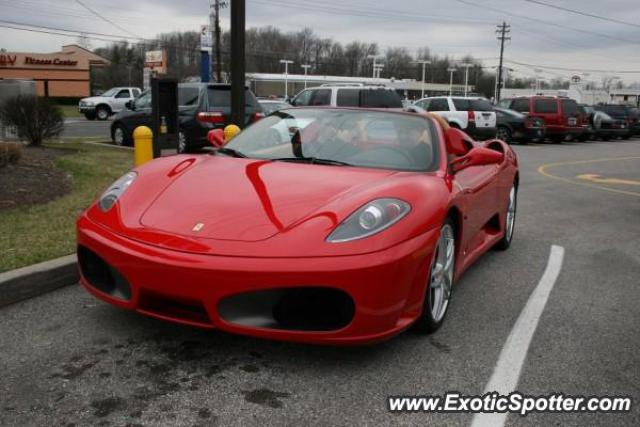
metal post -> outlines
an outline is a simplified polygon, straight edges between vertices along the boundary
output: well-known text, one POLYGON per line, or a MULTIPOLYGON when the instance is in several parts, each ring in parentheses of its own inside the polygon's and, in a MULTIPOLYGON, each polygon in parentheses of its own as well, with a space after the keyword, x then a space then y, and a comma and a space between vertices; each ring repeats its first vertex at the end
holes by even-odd
POLYGON ((450 83, 449 96, 452 96, 453 92, 453 74, 455 73, 456 69, 456 68, 451 67, 446 70, 450 73, 450 83))
POLYGON ((420 64, 422 64, 422 93, 421 98, 424 98, 425 96, 426 73, 426 65, 431 64, 431 61, 427 60, 417 60, 419 61, 415 61, 415 63, 420 64))
POLYGON ((499 102, 503 83, 503 67, 504 47, 505 41, 512 39, 508 35, 510 32, 510 26, 504 22, 500 25, 499 25, 497 30, 498 36, 498 40, 500 40, 500 56, 498 76, 498 82, 495 97, 497 102, 499 102))
POLYGON ((465 85, 464 96, 467 97, 468 95, 468 80, 469 68, 473 66, 473 64, 469 63, 464 63, 460 65, 465 68, 465 85))
POLYGON ((231 122, 241 127, 245 126, 245 35, 246 13, 246 4, 245 0, 234 0, 231 4, 231 49, 232 53, 231 68, 231 83, 232 87, 231 94, 231 103, 232 109, 231 122))
POLYGON ((288 97, 288 65, 294 63, 294 61, 290 60, 282 59, 284 60, 280 60, 280 63, 285 65, 285 99, 289 98, 288 97))
POLYGON ((305 78, 304 85, 304 89, 307 89, 307 81, 308 69, 311 68, 311 65, 305 64, 301 66, 305 71, 305 78))

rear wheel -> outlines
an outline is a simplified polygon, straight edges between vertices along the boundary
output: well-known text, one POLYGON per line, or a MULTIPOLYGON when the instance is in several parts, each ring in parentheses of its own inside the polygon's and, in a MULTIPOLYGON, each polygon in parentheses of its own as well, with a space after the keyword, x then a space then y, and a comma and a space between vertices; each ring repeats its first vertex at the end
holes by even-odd
POLYGON ((512 141, 512 136, 511 132, 509 128, 505 126, 498 126, 496 133, 496 138, 503 141, 507 143, 511 143, 512 141))
POLYGON ((422 313, 415 325, 416 330, 423 333, 432 333, 439 329, 445 319, 448 309, 452 291, 455 262, 455 235, 453 222, 451 219, 447 219, 441 228, 439 240, 436 246, 428 277, 422 313))
POLYGON ((565 139, 565 137, 563 136, 554 136, 549 138, 553 144, 561 144, 565 139))
POLYGON ((181 131, 179 131, 178 138, 178 153, 186 153, 188 152, 188 148, 187 141, 185 134, 181 131))
POLYGON ((509 200, 507 210, 505 214, 504 230, 504 234, 501 240, 496 244, 495 248, 499 250, 505 250, 509 248, 511 244, 513 237, 515 226, 516 215, 517 205, 517 190, 515 185, 513 185, 510 191, 509 196, 509 200))

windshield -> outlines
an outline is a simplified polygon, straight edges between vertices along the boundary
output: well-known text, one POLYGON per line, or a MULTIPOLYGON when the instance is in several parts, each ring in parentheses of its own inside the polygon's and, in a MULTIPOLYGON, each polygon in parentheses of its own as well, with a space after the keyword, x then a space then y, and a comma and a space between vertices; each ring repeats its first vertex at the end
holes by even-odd
POLYGON ((195 106, 199 104, 200 90, 198 87, 178 87, 178 105, 183 107, 190 106, 195 106))
POLYGON ((120 89, 118 88, 112 88, 102 94, 101 96, 106 97, 111 97, 115 95, 120 89))
POLYGON ((489 101, 482 99, 456 98, 452 98, 452 99, 457 111, 475 111, 488 112, 493 111, 493 106, 489 101))
POLYGON ((431 121, 423 117, 402 114, 371 111, 320 109, 288 109, 279 111, 249 127, 225 146, 251 158, 290 161, 306 161, 312 162, 332 161, 359 167, 388 169, 410 171, 432 171, 438 166, 438 141, 431 121))

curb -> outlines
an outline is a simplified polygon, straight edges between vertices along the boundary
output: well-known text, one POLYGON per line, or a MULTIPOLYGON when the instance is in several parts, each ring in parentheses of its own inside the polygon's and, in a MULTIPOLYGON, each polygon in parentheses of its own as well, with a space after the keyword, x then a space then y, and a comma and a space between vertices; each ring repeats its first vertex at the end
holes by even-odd
POLYGON ((0 307, 5 306, 49 292, 65 286, 77 283, 79 279, 77 268, 77 256, 74 254, 68 256, 22 268, 3 273, 0 273, 0 307))

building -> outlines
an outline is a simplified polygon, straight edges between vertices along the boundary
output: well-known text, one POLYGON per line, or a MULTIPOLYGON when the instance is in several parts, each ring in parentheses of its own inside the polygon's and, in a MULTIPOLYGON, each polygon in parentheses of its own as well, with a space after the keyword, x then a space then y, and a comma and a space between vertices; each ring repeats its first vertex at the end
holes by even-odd
POLYGON ((109 65, 109 61, 77 45, 63 46, 61 52, 47 53, 0 52, 0 79, 23 79, 36 81, 38 95, 60 98, 78 98, 91 96, 90 72, 92 67, 100 67, 109 65))
MULTIPOLYGON (((285 80, 287 84, 287 92, 289 96, 294 96, 306 87, 315 87, 325 84, 350 84, 381 85, 394 88, 402 97, 410 99, 419 99, 422 93, 423 83, 419 81, 407 79, 400 80, 379 78, 361 77, 326 76, 290 74, 286 76, 282 74, 248 73, 246 79, 252 90, 258 97, 267 97, 271 96, 282 97, 285 93, 285 80)), ((448 95, 450 88, 449 84, 427 83, 424 86, 426 96, 448 95)), ((452 88, 454 95, 464 95, 464 85, 454 84, 452 88)), ((473 93, 474 85, 468 85, 468 92, 473 93)))
POLYGON ((514 89, 506 88, 501 91, 501 99, 523 96, 543 95, 546 96, 564 96, 575 100, 579 103, 594 105, 606 103, 626 105, 640 107, 640 90, 636 89, 612 89, 609 91, 602 89, 586 89, 584 85, 572 83, 568 89, 547 89, 543 90, 527 89, 514 89))

